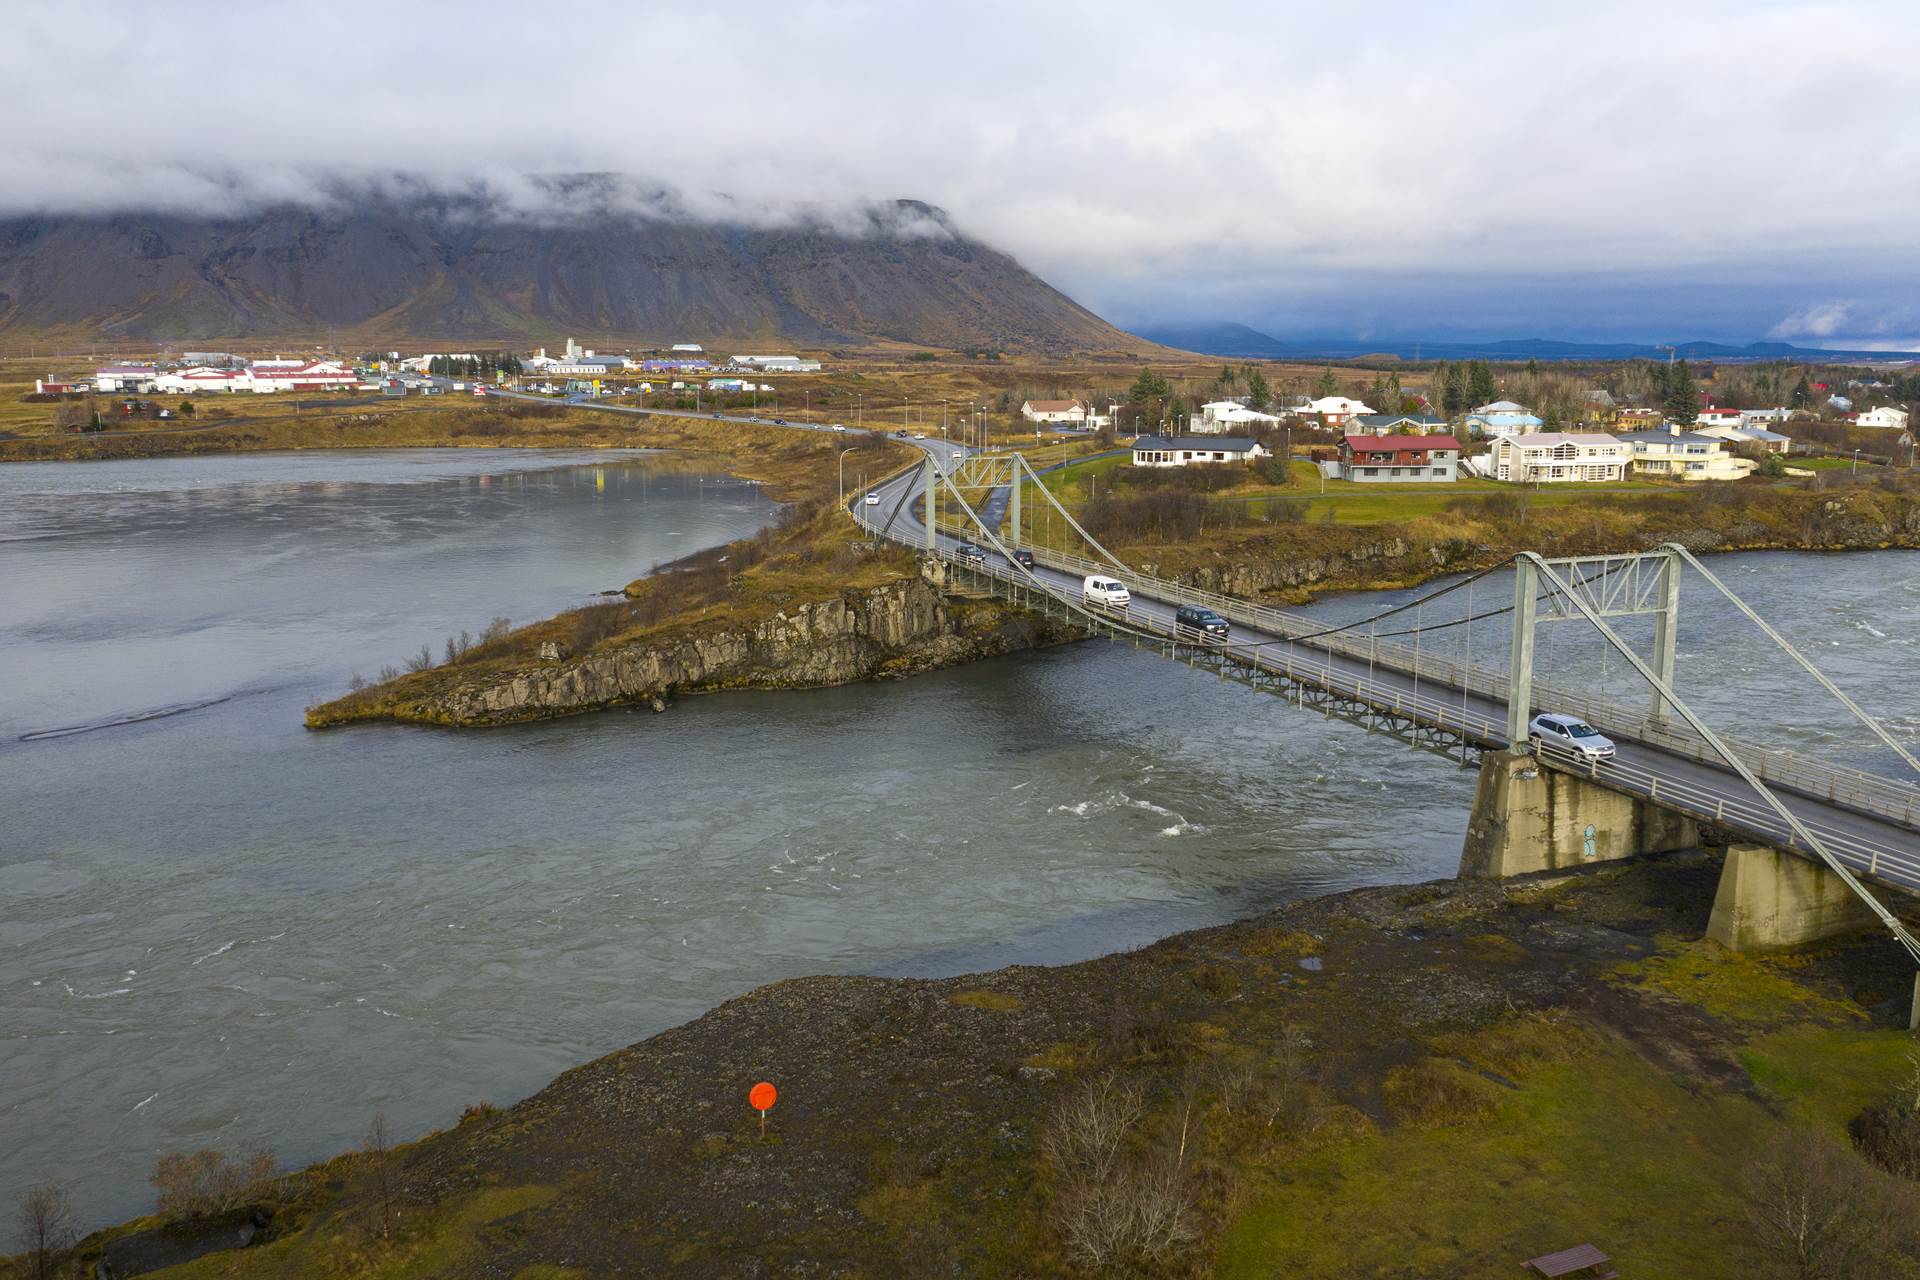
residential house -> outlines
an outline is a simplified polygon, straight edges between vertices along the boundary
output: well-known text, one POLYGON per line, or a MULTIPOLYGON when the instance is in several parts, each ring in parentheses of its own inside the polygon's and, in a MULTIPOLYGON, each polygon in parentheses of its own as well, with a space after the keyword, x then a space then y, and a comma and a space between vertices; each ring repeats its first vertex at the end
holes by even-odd
POLYGON ((1131 464, 1136 466, 1171 467, 1249 462, 1271 456, 1271 451, 1252 438, 1179 436, 1165 437, 1146 435, 1133 441, 1131 464))
POLYGON ((1794 411, 1785 407, 1768 409, 1748 409, 1742 411, 1742 427, 1769 427, 1781 425, 1791 421, 1794 411))
POLYGON ((1622 408, 1614 415, 1616 426, 1625 430, 1643 430, 1656 428, 1664 424, 1664 415, 1660 410, 1649 408, 1622 408))
POLYGON ((1235 401, 1225 400, 1202 404, 1200 417, 1189 422, 1190 431, 1202 434, 1224 434, 1231 428, 1243 428, 1253 424, 1273 425, 1279 422, 1278 416, 1256 411, 1235 401))
POLYGON ((1553 483, 1613 481, 1623 479, 1632 459, 1631 444, 1613 436, 1601 434, 1537 433, 1496 437, 1488 458, 1488 472, 1496 479, 1516 482, 1553 483))
POLYGON ((1461 442, 1449 435, 1348 435, 1344 436, 1340 446, 1340 478, 1356 482, 1451 483, 1455 481, 1462 450, 1461 442))
POLYGON ((1477 415, 1499 413, 1526 413, 1530 412, 1527 407, 1512 401, 1503 399, 1472 408, 1471 413, 1477 415))
POLYGON ((1695 427, 1739 427, 1745 424, 1744 412, 1738 409, 1710 407, 1699 410, 1695 423, 1695 427))
POLYGON ((1785 454, 1790 453, 1792 441, 1789 436, 1757 426, 1741 426, 1737 427, 1714 426, 1696 429, 1698 434, 1725 441, 1732 445, 1746 444, 1758 446, 1768 453, 1785 454))
POLYGON ((1380 413, 1357 416, 1346 424, 1346 433, 1366 435, 1423 435, 1448 433, 1448 423, 1444 418, 1422 414, 1380 413))
MULTIPOLYGON (((1691 481, 1743 479, 1757 468, 1753 461, 1727 453, 1725 439, 1673 427, 1632 433, 1617 438, 1631 447, 1634 473, 1691 481)), ((1725 430, 1739 430, 1722 424, 1725 430)))
POLYGON ((1025 400, 1021 407, 1021 415, 1027 422, 1057 424, 1084 425, 1087 414, 1087 406, 1077 398, 1070 400, 1025 400))
POLYGON ((1909 422, 1909 415, 1907 411, 1888 406, 1867 410, 1857 415, 1853 420, 1854 425, 1861 427, 1882 428, 1905 430, 1909 422))
POLYGON ((1332 396, 1309 401, 1293 411, 1302 416, 1317 415, 1329 429, 1341 429, 1350 420, 1358 416, 1375 414, 1374 409, 1360 401, 1338 396, 1332 396))
MULTIPOLYGON (((1510 409, 1499 409, 1485 407, 1470 414, 1464 420, 1469 431, 1474 434, 1491 438, 1507 437, 1538 432, 1544 425, 1542 418, 1517 407, 1510 409)), ((1495 402, 1500 405, 1512 402, 1495 402)))
POLYGON ((1835 394, 1829 396, 1828 405, 1840 413, 1850 413, 1853 408, 1853 402, 1851 398, 1835 394))

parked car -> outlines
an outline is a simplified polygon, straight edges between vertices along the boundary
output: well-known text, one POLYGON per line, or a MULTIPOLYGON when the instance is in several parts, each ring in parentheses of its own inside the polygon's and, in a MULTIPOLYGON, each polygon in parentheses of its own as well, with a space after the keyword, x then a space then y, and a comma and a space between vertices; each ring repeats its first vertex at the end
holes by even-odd
POLYGON ((1018 548, 1011 553, 1014 562, 1025 568, 1031 570, 1035 564, 1034 554, 1029 550, 1024 548, 1018 548))
POLYGON ((865 504, 869 506, 876 506, 880 504, 880 494, 876 491, 870 491, 865 496, 865 504))
POLYGON ((1203 638, 1224 639, 1229 635, 1230 627, 1228 621, 1213 610, 1199 606, 1183 605, 1176 608, 1174 617, 1176 632, 1199 635, 1203 638))
POLYGON ((963 542, 957 546, 956 551, 958 558, 965 562, 984 566, 986 559, 983 549, 977 545, 969 542, 963 542))
POLYGON ((1125 585, 1118 580, 1098 575, 1088 575, 1083 582, 1083 600, 1085 604, 1098 608, 1111 608, 1126 609, 1130 604, 1130 593, 1125 585))
POLYGON ((1534 717, 1528 727, 1528 739, 1535 744, 1547 744, 1561 751, 1577 754, 1589 760, 1605 760, 1615 757, 1616 747, 1613 741, 1577 717, 1558 714, 1544 713, 1534 717))

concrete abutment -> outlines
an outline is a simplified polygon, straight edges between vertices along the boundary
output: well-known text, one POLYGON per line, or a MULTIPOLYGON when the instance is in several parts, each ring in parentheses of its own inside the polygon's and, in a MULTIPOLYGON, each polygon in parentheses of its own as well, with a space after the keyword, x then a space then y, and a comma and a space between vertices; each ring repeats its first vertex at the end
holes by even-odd
POLYGON ((1792 948, 1876 925, 1876 917, 1837 873, 1818 861, 1763 844, 1743 843, 1728 846, 1706 936, 1734 951, 1761 951, 1792 948))
POLYGON ((1613 790, 1580 776, 1545 768, 1530 754, 1505 751, 1485 754, 1458 872, 1463 877, 1505 877, 1697 847, 1700 833, 1694 821, 1654 802, 1613 790))

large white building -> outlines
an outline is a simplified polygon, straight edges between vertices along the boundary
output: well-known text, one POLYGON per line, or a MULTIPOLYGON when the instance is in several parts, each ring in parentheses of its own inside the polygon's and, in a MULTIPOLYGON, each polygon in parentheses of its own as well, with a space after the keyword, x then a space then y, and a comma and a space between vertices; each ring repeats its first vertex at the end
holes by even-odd
POLYGON ((356 389, 361 383, 359 375, 349 366, 333 361, 287 360, 265 360, 252 363, 247 370, 254 392, 303 392, 356 389))
POLYGON ((1272 456, 1271 452, 1255 440, 1244 438, 1177 436, 1173 437, 1142 436, 1133 441, 1131 462, 1133 466, 1166 467, 1183 467, 1191 465, 1212 465, 1251 461, 1272 456))
POLYGON ((1338 396, 1333 396, 1312 400, 1294 410, 1301 416, 1318 415, 1328 428, 1340 428, 1351 419, 1358 416, 1375 414, 1376 410, 1360 401, 1338 396))
POLYGON ((818 372, 823 367, 819 361, 807 360, 791 355, 734 355, 731 360, 732 365, 741 368, 755 368, 771 372, 818 372))
MULTIPOLYGON (((1728 453, 1725 440, 1721 437, 1670 427, 1624 434, 1616 438, 1628 444, 1632 451, 1632 466, 1635 473, 1692 481, 1743 479, 1757 469, 1754 461, 1728 453)), ((1740 428, 1721 426, 1718 430, 1736 430, 1740 428)))
POLYGON ((94 376, 94 390, 103 393, 137 393, 150 392, 159 374, 155 366, 136 364, 115 364, 96 369, 94 376))
POLYGON ((1491 477, 1503 481, 1542 483, 1597 482, 1622 480, 1632 460, 1631 445, 1616 437, 1602 434, 1540 433, 1496 437, 1487 461, 1491 477))
POLYGON ((1035 423, 1062 423, 1083 426, 1088 413, 1087 406, 1078 399, 1068 400, 1029 400, 1022 403, 1021 414, 1024 420, 1035 423))
POLYGON ((1259 412, 1237 402, 1228 400, 1202 404, 1200 417, 1189 422, 1191 432, 1202 434, 1223 434, 1232 428, 1244 428, 1251 425, 1270 425, 1279 423, 1279 416, 1259 412))

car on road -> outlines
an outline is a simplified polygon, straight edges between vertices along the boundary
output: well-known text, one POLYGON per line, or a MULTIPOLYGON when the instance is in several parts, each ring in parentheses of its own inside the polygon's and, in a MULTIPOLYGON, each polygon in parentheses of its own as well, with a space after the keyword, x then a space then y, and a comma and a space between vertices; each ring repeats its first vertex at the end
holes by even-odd
POLYGON ((1552 713, 1544 713, 1534 717, 1528 725, 1528 739, 1537 746, 1546 745, 1561 752, 1575 754, 1591 761, 1612 759, 1616 753, 1615 743, 1578 717, 1552 713))
POLYGON ((984 565, 986 562, 985 551, 977 545, 969 542, 962 542, 956 548, 956 554, 959 559, 971 564, 984 565))
POLYGON ((928 439, 924 433, 914 433, 912 438, 918 440, 923 440, 928 439))
POLYGON ((1128 588, 1119 580, 1099 575, 1088 575, 1083 582, 1083 603, 1093 607, 1107 609, 1127 609, 1130 605, 1131 598, 1128 588))
POLYGON ((1024 548, 1014 549, 1011 554, 1014 562, 1019 565, 1030 570, 1035 566, 1034 554, 1029 550, 1024 548))
POLYGON ((865 504, 869 506, 876 506, 880 504, 880 494, 876 491, 869 491, 865 497, 865 504))
POLYGON ((1203 638, 1224 640, 1229 634, 1230 626, 1227 620, 1211 609, 1197 606, 1183 605, 1175 609, 1174 621, 1176 633, 1197 635, 1203 638))
POLYGON ((774 424, 783 426, 787 424, 785 419, 777 417, 773 419, 774 424))
POLYGON ((723 414, 719 412, 715 412, 710 415, 714 419, 723 419, 723 414))
POLYGON ((844 432, 848 429, 842 424, 836 424, 832 424, 830 429, 835 432, 844 432))

